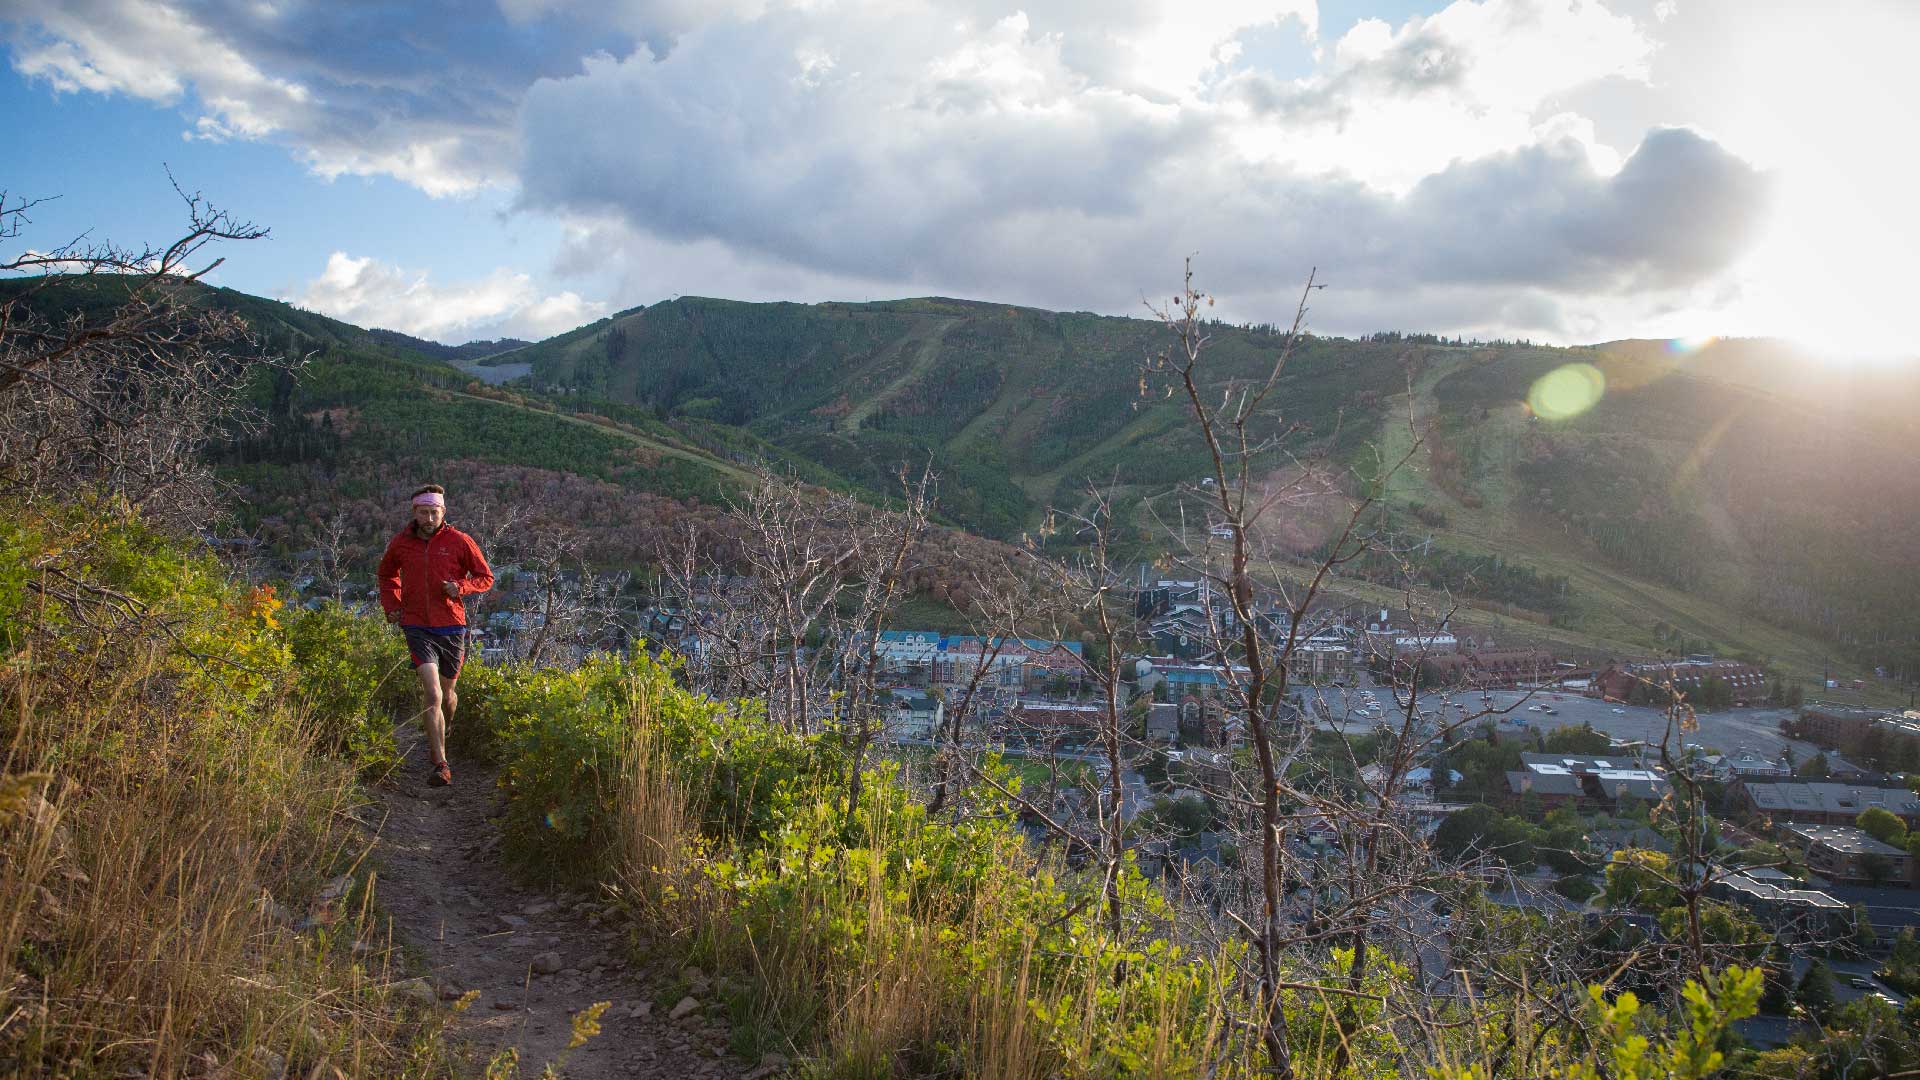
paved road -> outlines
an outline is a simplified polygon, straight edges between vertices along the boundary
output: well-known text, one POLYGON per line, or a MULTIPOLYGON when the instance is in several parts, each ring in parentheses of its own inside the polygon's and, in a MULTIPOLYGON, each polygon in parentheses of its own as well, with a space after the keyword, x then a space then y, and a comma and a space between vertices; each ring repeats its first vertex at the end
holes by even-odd
POLYGON ((1861 960, 1835 958, 1827 961, 1834 974, 1838 1000, 1844 1003, 1877 992, 1890 998, 1897 1004, 1905 1005, 1906 996, 1873 977, 1873 972, 1879 965, 1879 961, 1868 959, 1861 960), (1869 983, 1864 987, 1857 987, 1852 984, 1855 979, 1869 983))
MULTIPOLYGON (((1447 717, 1451 723, 1487 711, 1503 732, 1588 724, 1617 739, 1659 742, 1669 724, 1663 709, 1611 705, 1601 700, 1551 691, 1474 691, 1442 696, 1429 707, 1423 701, 1423 709, 1447 717), (1553 714, 1530 710, 1532 705, 1551 707, 1553 714)), ((1767 759, 1776 758, 1783 747, 1790 747, 1797 762, 1819 753, 1815 745, 1787 738, 1779 733, 1778 722, 1794 714, 1792 709, 1748 708, 1699 713, 1699 731, 1686 735, 1686 743, 1704 745, 1730 754, 1746 748, 1767 759)), ((1394 706, 1390 691, 1376 688, 1371 691, 1383 715, 1376 719, 1359 714, 1366 704, 1359 688, 1349 691, 1332 688, 1311 691, 1326 704, 1327 715, 1320 726, 1359 732, 1373 730, 1394 706)))

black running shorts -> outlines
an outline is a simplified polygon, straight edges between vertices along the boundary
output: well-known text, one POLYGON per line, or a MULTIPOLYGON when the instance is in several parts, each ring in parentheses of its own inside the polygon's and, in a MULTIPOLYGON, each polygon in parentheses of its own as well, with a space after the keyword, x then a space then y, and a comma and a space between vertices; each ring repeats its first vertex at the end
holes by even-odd
POLYGON ((402 627, 414 667, 431 663, 436 665, 442 679, 453 679, 458 676, 463 659, 466 636, 464 628, 458 633, 436 633, 421 627, 402 627))

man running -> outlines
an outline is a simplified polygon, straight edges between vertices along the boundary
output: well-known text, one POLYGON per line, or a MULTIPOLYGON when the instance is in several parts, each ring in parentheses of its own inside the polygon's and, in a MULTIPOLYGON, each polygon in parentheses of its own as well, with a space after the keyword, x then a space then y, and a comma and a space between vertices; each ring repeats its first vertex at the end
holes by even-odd
POLYGON ((445 523, 445 489, 435 483, 420 488, 411 498, 412 521, 391 539, 378 568, 379 599, 388 621, 401 626, 422 688, 431 767, 428 783, 433 786, 451 785, 452 777, 445 746, 446 729, 458 704, 455 687, 464 654, 467 627, 463 596, 485 592, 492 587, 494 576, 474 539, 445 523))

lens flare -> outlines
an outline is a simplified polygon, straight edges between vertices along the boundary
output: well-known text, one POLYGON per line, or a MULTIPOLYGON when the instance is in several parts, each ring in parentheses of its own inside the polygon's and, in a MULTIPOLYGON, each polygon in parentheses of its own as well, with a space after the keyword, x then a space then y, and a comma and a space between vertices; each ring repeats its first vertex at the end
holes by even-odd
POLYGON ((1527 403, 1534 415, 1546 420, 1566 420, 1584 413, 1598 403, 1606 389, 1606 377, 1598 367, 1585 363, 1575 363, 1560 367, 1536 380, 1528 392, 1527 403))
POLYGON ((1711 344, 1718 338, 1714 335, 1696 335, 1669 339, 1666 345, 1667 351, 1673 355, 1684 356, 1697 352, 1711 344))

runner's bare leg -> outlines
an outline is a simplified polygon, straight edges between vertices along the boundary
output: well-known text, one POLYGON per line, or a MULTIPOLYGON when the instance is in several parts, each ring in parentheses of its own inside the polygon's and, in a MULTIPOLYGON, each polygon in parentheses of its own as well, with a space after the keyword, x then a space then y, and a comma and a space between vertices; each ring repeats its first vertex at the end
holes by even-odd
POLYGON ((424 702, 423 717, 429 745, 430 763, 435 764, 446 760, 445 745, 445 724, 442 709, 441 682, 438 673, 437 662, 431 661, 415 668, 421 684, 424 702))
POLYGON ((458 702, 456 691, 456 684, 458 675, 451 677, 440 676, 439 683, 441 691, 441 710, 443 722, 443 742, 445 732, 449 730, 458 702))

